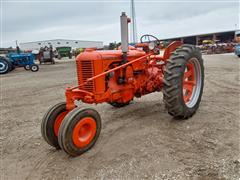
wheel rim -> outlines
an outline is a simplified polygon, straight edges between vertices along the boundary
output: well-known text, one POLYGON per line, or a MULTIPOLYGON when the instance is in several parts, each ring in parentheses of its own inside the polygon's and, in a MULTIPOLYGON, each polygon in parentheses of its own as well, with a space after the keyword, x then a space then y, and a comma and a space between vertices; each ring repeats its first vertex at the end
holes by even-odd
POLYGON ((65 112, 60 113, 57 117, 54 123, 54 133, 57 137, 58 135, 59 129, 62 122, 64 118, 68 112, 67 111, 63 111, 65 112))
POLYGON ((1 62, 0 63, 0 71, 3 71, 7 69, 7 65, 5 63, 1 62))
POLYGON ((32 66, 32 70, 35 71, 37 70, 37 67, 36 66, 32 66))
POLYGON ((93 139, 96 133, 97 128, 96 125, 96 121, 91 117, 86 117, 82 119, 76 124, 76 125, 73 130, 72 139, 74 144, 79 148, 83 148, 87 146, 93 139))
POLYGON ((197 102, 199 98, 200 93, 202 84, 201 70, 201 66, 198 60, 199 59, 193 58, 189 60, 186 66, 183 79, 183 98, 185 103, 187 107, 192 108, 197 102))

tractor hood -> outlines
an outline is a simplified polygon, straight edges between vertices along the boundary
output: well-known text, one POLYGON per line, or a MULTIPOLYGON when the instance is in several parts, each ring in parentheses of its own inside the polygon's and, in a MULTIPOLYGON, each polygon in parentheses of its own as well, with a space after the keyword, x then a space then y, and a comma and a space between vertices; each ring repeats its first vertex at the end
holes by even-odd
MULTIPOLYGON (((77 60, 100 60, 98 59, 107 60, 121 60, 123 54, 121 50, 98 50, 86 49, 85 51, 77 56, 77 60)), ((128 57, 128 58, 132 59, 140 57, 145 55, 146 54, 143 50, 137 49, 132 49, 127 53, 128 57)))

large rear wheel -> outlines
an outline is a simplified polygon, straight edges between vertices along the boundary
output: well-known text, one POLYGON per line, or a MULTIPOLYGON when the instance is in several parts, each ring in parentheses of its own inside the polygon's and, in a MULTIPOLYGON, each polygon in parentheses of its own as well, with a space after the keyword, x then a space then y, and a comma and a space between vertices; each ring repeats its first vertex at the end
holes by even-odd
POLYGON ((185 119, 191 117, 197 110, 199 106, 201 99, 203 90, 204 82, 204 71, 203 60, 200 52, 195 46, 191 45, 183 45, 175 51, 171 56, 166 66, 164 77, 163 97, 168 113, 178 119, 185 119))
POLYGON ((57 149, 61 148, 60 147, 58 143, 58 132, 61 124, 64 118, 68 112, 66 109, 66 103, 64 102, 60 102, 62 103, 59 103, 50 108, 49 109, 44 116, 42 120, 41 129, 42 135, 45 141, 50 145, 56 148, 57 149))
POLYGON ((0 57, 0 74, 5 74, 9 72, 10 70, 11 72, 12 66, 12 62, 11 64, 10 60, 6 59, 7 58, 0 57))
POLYGON ((79 108, 75 108, 65 117, 60 127, 60 129, 58 135, 58 141, 61 148, 68 154, 72 156, 78 156, 92 148, 96 142, 99 136, 101 129, 101 120, 100 116, 96 110, 88 108, 86 109, 79 108))

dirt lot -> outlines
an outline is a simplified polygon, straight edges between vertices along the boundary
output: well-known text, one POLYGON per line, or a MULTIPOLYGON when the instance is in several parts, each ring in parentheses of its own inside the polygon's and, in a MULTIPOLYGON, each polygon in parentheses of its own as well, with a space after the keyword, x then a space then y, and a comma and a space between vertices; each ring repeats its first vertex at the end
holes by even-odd
POLYGON ((23 69, 16 69, 15 71, 1 77, 1 94, 3 101, 1 108, 1 133, 0 140, 2 148, 1 161, 1 179, 70 179, 74 180, 83 179, 182 179, 239 179, 240 159, 239 152, 240 132, 239 107, 240 103, 239 94, 240 90, 239 79, 239 59, 233 55, 210 55, 205 57, 205 87, 201 105, 196 115, 189 120, 181 121, 174 120, 166 112, 162 99, 162 93, 155 93, 136 100, 128 106, 121 109, 116 109, 105 103, 100 105, 94 106, 101 114, 103 127, 99 140, 93 148, 82 156, 74 158, 68 156, 62 151, 57 151, 42 140, 40 129, 41 120, 48 107, 64 100, 64 90, 67 85, 76 83, 75 62, 62 62, 55 65, 42 65, 38 73, 27 72, 23 69))

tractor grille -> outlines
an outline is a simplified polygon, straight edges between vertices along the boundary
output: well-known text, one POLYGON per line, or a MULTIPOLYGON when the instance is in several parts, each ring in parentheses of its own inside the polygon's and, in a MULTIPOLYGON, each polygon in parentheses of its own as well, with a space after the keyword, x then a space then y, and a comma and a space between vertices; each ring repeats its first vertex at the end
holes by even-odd
MULTIPOLYGON (((78 75, 78 81, 79 85, 85 82, 86 82, 87 79, 93 77, 94 75, 93 69, 93 65, 92 61, 88 60, 80 60, 82 61, 77 61, 77 65, 78 69, 77 71, 78 75)), ((94 83, 95 82, 91 81, 89 82, 85 85, 82 88, 87 91, 92 92, 93 92, 94 88, 94 83)))

